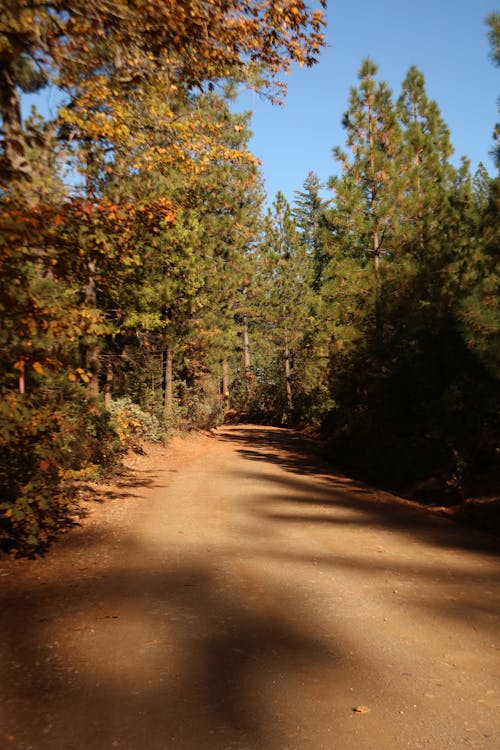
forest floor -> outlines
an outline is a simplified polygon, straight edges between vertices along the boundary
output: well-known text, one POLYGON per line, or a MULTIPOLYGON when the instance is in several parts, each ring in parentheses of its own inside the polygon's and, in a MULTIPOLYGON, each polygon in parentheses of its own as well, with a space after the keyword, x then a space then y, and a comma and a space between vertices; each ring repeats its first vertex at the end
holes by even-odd
POLYGON ((115 483, 97 488, 82 505, 81 519, 41 559, 0 558, 0 749, 7 750, 391 750, 409 749, 498 750, 500 746, 500 538, 460 525, 407 501, 334 473, 311 452, 307 440, 290 430, 237 425, 173 440, 168 448, 148 447, 147 455, 130 457, 127 471, 115 483))

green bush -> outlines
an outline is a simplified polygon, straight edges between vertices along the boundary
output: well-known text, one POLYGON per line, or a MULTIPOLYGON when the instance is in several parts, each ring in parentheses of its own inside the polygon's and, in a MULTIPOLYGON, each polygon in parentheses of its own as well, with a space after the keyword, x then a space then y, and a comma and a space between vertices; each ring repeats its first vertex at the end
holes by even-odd
POLYGON ((26 546, 33 548, 47 541, 49 536, 71 505, 71 494, 65 484, 65 476, 68 463, 68 446, 63 438, 62 427, 67 416, 67 411, 53 409, 19 398, 17 394, 4 394, 0 416, 1 437, 0 442, 1 461, 0 466, 0 546, 22 548, 26 546))
POLYGON ((121 445, 122 449, 140 449, 140 442, 144 440, 155 442, 162 442, 166 437, 166 431, 155 415, 145 411, 128 397, 124 397, 112 402, 102 416, 106 416, 116 433, 121 445))
POLYGON ((8 549, 33 550, 47 543, 56 530, 68 517, 75 505, 75 480, 95 475, 103 469, 108 470, 115 468, 126 449, 121 442, 111 416, 106 412, 93 413, 88 410, 84 392, 80 387, 74 387, 73 400, 65 402, 60 392, 48 390, 33 397, 6 391, 2 395, 0 406, 0 528, 0 547, 8 549))

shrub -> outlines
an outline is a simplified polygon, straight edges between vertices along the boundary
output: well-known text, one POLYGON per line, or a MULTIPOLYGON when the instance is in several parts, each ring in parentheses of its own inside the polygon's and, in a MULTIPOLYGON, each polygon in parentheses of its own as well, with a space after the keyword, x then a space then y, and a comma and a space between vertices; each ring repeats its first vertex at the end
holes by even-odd
POLYGON ((108 470, 116 466, 125 450, 108 412, 93 413, 88 411, 85 395, 81 388, 75 388, 74 399, 67 403, 53 392, 38 393, 36 397, 5 391, 0 401, 0 515, 0 547, 8 549, 33 550, 47 543, 56 530, 68 517, 75 505, 75 480, 93 476, 104 468, 108 470))
POLYGON ((45 405, 37 405, 21 399, 17 394, 4 394, 0 416, 1 431, 0 448, 2 459, 0 466, 0 546, 10 548, 36 547, 47 540, 71 505, 72 499, 70 488, 65 485, 65 471, 68 464, 68 447, 63 436, 62 427, 67 416, 67 410, 54 410, 45 405))
POLYGON ((122 449, 140 450, 140 441, 145 440, 153 442, 162 442, 166 437, 166 432, 155 415, 145 411, 128 397, 124 397, 112 402, 105 413, 110 420, 120 442, 122 449))

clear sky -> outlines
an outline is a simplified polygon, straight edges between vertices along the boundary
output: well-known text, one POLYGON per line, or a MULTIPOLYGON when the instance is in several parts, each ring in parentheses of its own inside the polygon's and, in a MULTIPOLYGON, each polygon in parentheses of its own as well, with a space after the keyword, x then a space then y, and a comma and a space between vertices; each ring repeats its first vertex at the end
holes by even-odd
POLYGON ((295 190, 301 189, 308 172, 312 170, 324 181, 338 170, 330 152, 335 145, 345 145, 345 134, 340 123, 347 106, 350 88, 357 84, 357 75, 362 59, 369 56, 379 67, 378 77, 388 83, 397 98, 408 67, 415 64, 425 76, 428 96, 437 101, 445 121, 449 126, 457 164, 461 154, 470 158, 473 171, 481 160, 492 175, 495 170, 489 153, 492 146, 492 130, 499 117, 497 107, 500 72, 490 61, 485 18, 491 12, 500 10, 500 0, 329 0, 327 35, 328 46, 322 53, 320 62, 312 68, 295 70, 287 77, 288 95, 285 107, 274 106, 249 92, 241 97, 237 108, 253 110, 251 151, 262 160, 266 188, 270 200, 279 189, 293 202, 295 190))
MULTIPOLYGON (((326 35, 328 46, 323 50, 319 64, 311 68, 297 68, 287 77, 288 95, 284 107, 274 106, 253 93, 242 94, 236 108, 253 110, 251 151, 262 160, 266 189, 271 202, 279 189, 293 202, 294 190, 300 190, 309 171, 313 171, 324 181, 338 170, 331 155, 332 147, 345 144, 345 134, 341 126, 342 116, 347 107, 350 88, 357 84, 357 74, 362 60, 369 56, 379 67, 378 77, 387 82, 397 98, 406 72, 411 65, 416 65, 425 75, 428 96, 436 100, 451 131, 456 164, 462 154, 470 158, 473 171, 481 160, 492 175, 494 168, 490 155, 493 127, 499 119, 497 100, 500 93, 500 69, 490 61, 485 18, 489 13, 500 10, 500 0, 329 0, 326 35)), ((42 112, 55 110, 59 96, 54 90, 45 90, 40 97, 25 97, 25 113, 34 100, 42 112)))

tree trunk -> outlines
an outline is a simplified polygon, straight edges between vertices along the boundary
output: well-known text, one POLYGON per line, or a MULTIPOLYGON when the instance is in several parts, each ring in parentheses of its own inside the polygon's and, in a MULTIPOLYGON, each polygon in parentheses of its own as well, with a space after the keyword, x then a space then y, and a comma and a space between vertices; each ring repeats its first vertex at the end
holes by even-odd
POLYGON ((376 296, 375 301, 375 310, 376 332, 377 338, 379 339, 381 335, 383 326, 382 311, 382 288, 380 264, 380 243, 378 230, 375 230, 373 237, 374 267, 375 277, 375 292, 376 296))
POLYGON ((90 410, 94 411, 98 409, 99 401, 99 380, 98 382, 100 359, 100 346, 96 337, 89 337, 85 344, 85 368, 90 375, 90 380, 87 386, 87 394, 90 410))
POLYGON ((4 153, 7 164, 8 175, 17 179, 22 178, 32 180, 32 171, 26 156, 26 144, 22 124, 20 101, 12 72, 8 64, 2 63, 0 67, 0 114, 2 122, 4 153))
MULTIPOLYGON (((88 335, 84 337, 83 345, 84 349, 84 367, 91 376, 87 388, 87 396, 91 410, 97 410, 99 403, 99 381, 100 359, 100 342, 97 336, 93 335, 88 335)), ((95 308, 97 304, 96 289, 94 275, 96 269, 94 262, 88 262, 88 268, 89 274, 87 283, 84 289, 84 302, 85 306, 95 308)))
POLYGON ((25 391, 25 361, 21 360, 19 368, 19 393, 24 395, 25 391))
POLYGON ((164 421, 167 423, 171 423, 173 415, 173 353, 170 345, 166 343, 163 355, 163 411, 164 421))
POLYGON ((104 388, 104 402, 106 409, 110 406, 112 401, 113 387, 114 373, 113 364, 110 358, 107 365, 106 374, 106 380, 104 388))
POLYGON ((243 318, 243 337, 244 359, 244 375, 247 398, 251 396, 252 385, 251 382, 251 370, 250 349, 248 325, 248 321, 246 315, 243 318))
MULTIPOLYGON (((419 244, 420 256, 419 261, 423 263, 424 243, 424 221, 422 201, 421 186, 420 174, 421 162, 418 151, 414 153, 414 165, 417 177, 416 192, 417 208, 418 244, 419 244)), ((417 101, 413 100, 413 119, 414 123, 418 123, 418 112, 417 101)))
POLYGON ((222 398, 223 414, 225 415, 228 411, 230 407, 229 377, 229 372, 227 360, 223 359, 221 363, 222 375, 222 398))
POLYGON ((286 339, 284 349, 284 364, 285 380, 286 402, 286 424, 289 424, 291 420, 293 408, 293 398, 291 380, 291 361, 288 341, 286 339))
POLYGON ((381 272, 380 271, 380 255, 381 243, 376 215, 377 211, 377 195, 376 180, 375 157, 375 145, 374 134, 375 130, 374 115, 371 107, 369 104, 367 113, 368 121, 369 147, 370 175, 371 186, 370 193, 370 210, 373 223, 374 221, 373 242, 372 248, 374 255, 375 289, 375 313, 376 335, 377 341, 380 341, 382 326, 382 313, 381 309, 382 299, 381 272))

